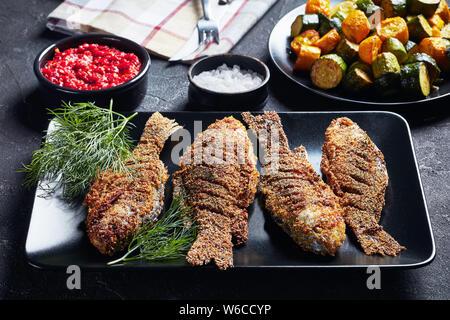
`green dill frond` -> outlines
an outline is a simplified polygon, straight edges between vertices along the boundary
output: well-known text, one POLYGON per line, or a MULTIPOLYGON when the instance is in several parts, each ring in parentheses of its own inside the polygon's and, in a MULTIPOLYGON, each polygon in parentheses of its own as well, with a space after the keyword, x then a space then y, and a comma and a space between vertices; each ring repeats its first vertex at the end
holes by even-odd
POLYGON ((127 117, 112 110, 112 103, 108 109, 98 107, 91 103, 82 103, 68 104, 63 102, 62 107, 48 111, 53 118, 51 123, 53 127, 46 133, 41 148, 33 152, 31 163, 22 167, 19 172, 26 172, 24 186, 31 188, 36 185, 48 195, 61 188, 63 197, 66 201, 72 201, 86 193, 99 172, 109 169, 115 172, 129 174, 129 170, 123 161, 132 158, 132 150, 134 142, 129 135, 132 125, 130 121, 137 113, 127 117))
POLYGON ((174 198, 168 210, 161 215, 160 219, 155 222, 149 222, 142 225, 130 243, 126 254, 119 259, 109 262, 108 265, 124 262, 138 260, 146 260, 150 261, 174 259, 185 256, 195 240, 197 235, 197 228, 194 220, 191 216, 191 207, 184 207, 182 194, 177 196, 179 197, 174 198))

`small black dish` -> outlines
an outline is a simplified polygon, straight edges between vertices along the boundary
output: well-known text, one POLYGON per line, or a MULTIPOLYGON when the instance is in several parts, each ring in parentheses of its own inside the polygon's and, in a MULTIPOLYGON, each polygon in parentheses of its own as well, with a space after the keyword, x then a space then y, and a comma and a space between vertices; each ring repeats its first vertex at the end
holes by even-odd
POLYGON ((108 107, 112 98, 114 110, 130 110, 138 106, 146 94, 148 77, 148 71, 151 63, 149 54, 145 48, 130 40, 118 36, 99 34, 85 34, 66 38, 59 41, 42 50, 37 56, 34 62, 34 72, 39 82, 39 86, 45 107, 59 107, 62 101, 75 103, 78 102, 94 102, 101 107, 108 107), (80 90, 62 87, 53 83, 43 76, 41 69, 47 62, 53 58, 56 47, 61 51, 76 47, 84 43, 95 43, 112 47, 125 52, 134 53, 139 59, 141 63, 141 70, 135 77, 128 81, 119 85, 113 87, 97 90, 80 90))
POLYGON ((192 104, 210 107, 233 107, 251 109, 256 109, 261 108, 266 104, 268 97, 268 82, 270 78, 270 72, 268 68, 264 63, 257 59, 249 56, 234 54, 221 54, 204 58, 198 61, 191 66, 188 72, 188 76, 190 83, 188 95, 191 103, 192 104), (209 71, 215 69, 225 63, 229 68, 236 64, 245 70, 251 70, 263 76, 264 80, 259 86, 251 90, 232 93, 217 92, 201 87, 194 82, 193 77, 205 71, 209 71))

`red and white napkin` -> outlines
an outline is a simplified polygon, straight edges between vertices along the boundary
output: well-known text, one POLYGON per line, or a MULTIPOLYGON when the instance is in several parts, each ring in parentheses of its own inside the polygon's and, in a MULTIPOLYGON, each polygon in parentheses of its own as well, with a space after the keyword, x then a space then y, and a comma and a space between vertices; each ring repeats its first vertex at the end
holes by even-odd
POLYGON ((113 34, 127 38, 141 44, 151 53, 167 59, 174 58, 185 61, 189 61, 201 56, 228 52, 267 11, 277 0, 234 0, 225 5, 219 5, 217 0, 211 2, 211 16, 219 25, 220 45, 212 43, 194 55, 190 55, 198 46, 197 22, 203 14, 200 0, 66 0, 49 14, 47 25, 49 29, 67 33, 76 33, 97 32, 113 34))

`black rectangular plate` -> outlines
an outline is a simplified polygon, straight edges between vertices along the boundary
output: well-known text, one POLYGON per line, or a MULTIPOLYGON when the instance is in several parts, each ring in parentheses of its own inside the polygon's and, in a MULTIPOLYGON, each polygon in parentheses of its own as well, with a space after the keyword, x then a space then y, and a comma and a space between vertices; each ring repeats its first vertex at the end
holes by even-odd
MULTIPOLYGON (((386 191, 386 204, 383 210, 380 224, 401 244, 408 248, 397 257, 381 256, 366 256, 359 246, 350 230, 347 230, 347 239, 334 257, 324 257, 304 252, 274 223, 257 198, 248 210, 249 214, 249 236, 246 245, 234 248, 234 263, 236 268, 255 267, 310 268, 379 266, 412 268, 422 266, 432 261, 435 255, 435 246, 425 200, 413 148, 409 127, 406 121, 393 112, 299 112, 279 113, 291 148, 301 145, 305 146, 311 163, 316 171, 320 172, 321 151, 325 131, 332 119, 343 116, 347 116, 358 123, 367 133, 384 154, 389 174, 389 185, 386 191)), ((137 262, 111 266, 105 265, 111 258, 103 256, 90 244, 85 232, 85 223, 86 209, 79 204, 69 206, 57 194, 47 199, 36 195, 26 243, 26 255, 30 264, 43 268, 67 267, 74 264, 84 268, 126 268, 135 267, 158 268, 190 268, 185 259, 157 262, 137 262)), ((163 114, 169 118, 173 118, 193 135, 194 129, 194 121, 202 121, 202 130, 217 119, 230 115, 241 120, 240 112, 173 112, 163 114)), ((167 166, 170 174, 177 170, 177 166, 171 160, 171 151, 178 141, 168 141, 161 155, 161 159, 167 166)), ((152 113, 142 112, 133 121, 136 127, 133 131, 134 139, 138 139, 146 121, 152 113)), ((166 207, 171 199, 171 178, 166 186, 166 207)))

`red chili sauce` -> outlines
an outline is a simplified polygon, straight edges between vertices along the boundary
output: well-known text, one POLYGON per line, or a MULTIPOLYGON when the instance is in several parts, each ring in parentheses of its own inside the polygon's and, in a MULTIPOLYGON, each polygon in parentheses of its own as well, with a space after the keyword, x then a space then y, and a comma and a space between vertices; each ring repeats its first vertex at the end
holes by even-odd
POLYGON ((132 53, 126 53, 110 47, 93 43, 85 43, 75 48, 71 48, 61 52, 57 47, 55 50, 54 58, 45 65, 41 70, 42 74, 50 81, 60 86, 68 88, 83 90, 97 90, 116 86, 130 80, 138 74, 141 68, 141 63, 136 55, 132 53))

